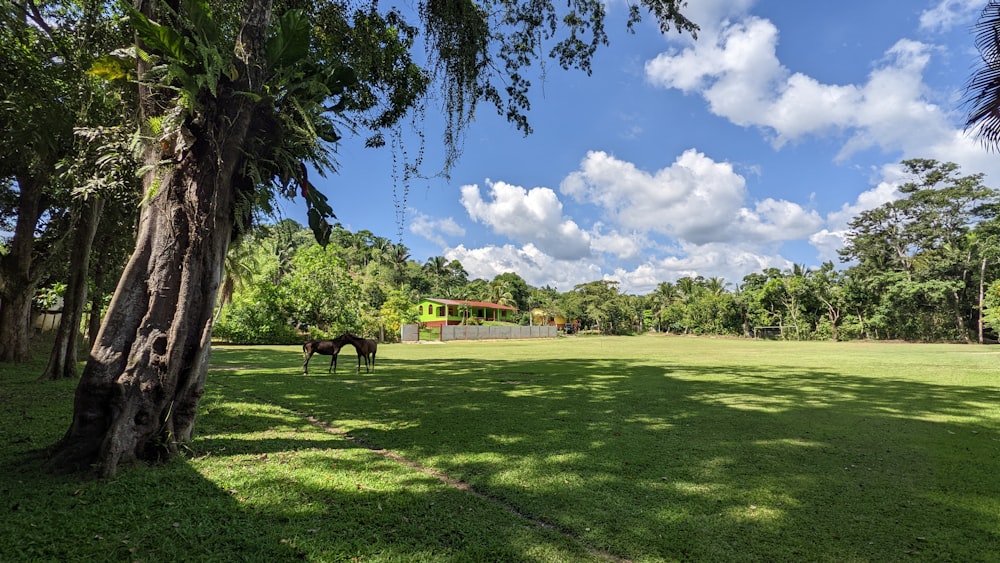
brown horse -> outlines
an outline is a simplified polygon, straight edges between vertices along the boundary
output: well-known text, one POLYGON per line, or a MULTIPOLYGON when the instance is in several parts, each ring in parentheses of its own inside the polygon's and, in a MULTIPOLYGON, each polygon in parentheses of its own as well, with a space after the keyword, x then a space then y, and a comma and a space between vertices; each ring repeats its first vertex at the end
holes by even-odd
POLYGON ((357 370, 360 374, 360 366, 363 357, 366 368, 366 373, 369 373, 369 358, 371 364, 370 371, 374 372, 377 347, 377 341, 369 339, 364 339, 356 335, 349 333, 344 333, 335 340, 340 341, 354 346, 358 355, 358 366, 357 370))
POLYGON ((332 340, 310 340, 303 345, 303 352, 305 356, 303 367, 304 374, 308 375, 308 364, 313 354, 328 355, 332 356, 330 367, 328 373, 336 371, 336 367, 337 357, 340 350, 347 342, 342 337, 332 340))

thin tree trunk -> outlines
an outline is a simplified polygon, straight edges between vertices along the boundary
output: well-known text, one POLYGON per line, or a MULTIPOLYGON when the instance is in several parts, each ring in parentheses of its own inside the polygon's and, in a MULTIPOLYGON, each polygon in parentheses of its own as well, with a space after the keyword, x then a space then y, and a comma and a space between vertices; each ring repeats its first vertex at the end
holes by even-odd
POLYGON ((987 266, 987 259, 983 258, 981 262, 981 267, 979 287, 977 324, 978 332, 978 344, 984 344, 984 319, 985 295, 985 278, 987 266))
POLYGON ((40 379, 77 378, 78 345, 80 338, 80 330, 88 286, 88 274, 91 251, 104 203, 104 199, 91 197, 82 204, 81 215, 75 230, 75 236, 70 259, 70 276, 64 298, 64 305, 55 341, 47 368, 40 379))
POLYGON ((951 293, 952 298, 954 302, 954 308, 956 328, 963 342, 968 344, 971 340, 966 325, 965 320, 962 315, 960 298, 958 292, 953 290, 951 293))
MULTIPOLYGON (((93 343, 97 342, 97 337, 101 326, 103 303, 105 293, 95 290, 90 296, 90 309, 88 317, 87 337, 88 347, 92 347, 93 343)), ((100 287, 99 283, 103 281, 101 277, 103 273, 99 274, 95 272, 94 282, 95 288, 100 287)))

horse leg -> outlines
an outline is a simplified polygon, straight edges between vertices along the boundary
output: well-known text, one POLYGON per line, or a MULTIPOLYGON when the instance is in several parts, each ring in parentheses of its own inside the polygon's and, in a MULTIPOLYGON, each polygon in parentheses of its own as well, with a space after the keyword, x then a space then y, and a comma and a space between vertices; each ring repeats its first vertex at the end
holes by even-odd
POLYGON ((375 357, 376 353, 372 351, 371 356, 371 369, 372 373, 374 373, 375 365, 375 357))
POLYGON ((328 373, 332 373, 331 372, 335 373, 336 369, 337 353, 333 354, 332 353, 332 357, 330 367, 328 370, 328 373))
POLYGON ((303 365, 304 374, 308 376, 308 364, 312 354, 311 350, 306 356, 303 365))

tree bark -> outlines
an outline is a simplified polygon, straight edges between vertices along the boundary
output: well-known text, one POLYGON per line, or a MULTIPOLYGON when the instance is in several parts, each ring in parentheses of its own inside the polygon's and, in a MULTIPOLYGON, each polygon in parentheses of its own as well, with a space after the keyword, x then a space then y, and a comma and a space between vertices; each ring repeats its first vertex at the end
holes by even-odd
POLYGON ((954 303, 954 309, 956 329, 962 341, 967 344, 971 342, 968 330, 967 331, 965 320, 962 314, 960 297, 957 290, 951 290, 951 297, 954 303))
MULTIPOLYGON (((54 446, 47 467, 56 472, 80 471, 94 466, 101 477, 112 477, 120 466, 140 461, 158 462, 176 455, 179 445, 192 439, 197 407, 204 390, 209 357, 213 312, 236 211, 237 170, 243 157, 255 101, 242 93, 260 87, 270 0, 249 1, 238 47, 242 64, 238 71, 242 83, 219 87, 218 96, 200 100, 199 115, 186 121, 194 144, 178 148, 155 143, 148 146, 145 162, 158 164, 171 159, 172 165, 155 167, 144 179, 144 189, 153 195, 141 214, 136 246, 117 287, 77 388, 71 425, 61 441, 54 446)), ((143 104, 144 110, 159 106, 143 104)))
POLYGON ((980 271, 979 285, 977 325, 978 335, 978 344, 985 344, 984 329, 985 286, 985 278, 987 266, 987 258, 983 258, 981 262, 980 271))
POLYGON ((35 229, 43 211, 41 181, 36 178, 19 178, 18 213, 13 237, 7 254, 0 256, 0 362, 25 362, 30 360, 31 304, 40 275, 35 259, 35 229))
POLYGON ((204 388, 209 352, 212 312, 231 227, 231 182, 216 183, 217 172, 204 167, 215 159, 193 156, 162 180, 161 191, 143 212, 136 248, 117 287, 77 389, 71 428, 56 446, 49 464, 56 471, 78 471, 96 464, 100 476, 113 476, 120 464, 167 459, 177 453, 177 444, 191 439, 196 409, 204 388))
POLYGON ((94 271, 94 279, 95 291, 92 291, 89 299, 90 303, 87 331, 87 337, 88 349, 97 339, 101 324, 103 304, 103 298, 107 294, 96 289, 103 280, 103 272, 94 271))
POLYGON ((55 342, 50 357, 49 363, 40 380, 52 380, 77 377, 78 344, 80 340, 80 330, 88 286, 90 256, 104 202, 102 198, 91 197, 82 203, 80 216, 75 231, 75 236, 70 258, 69 278, 64 298, 64 304, 55 342))

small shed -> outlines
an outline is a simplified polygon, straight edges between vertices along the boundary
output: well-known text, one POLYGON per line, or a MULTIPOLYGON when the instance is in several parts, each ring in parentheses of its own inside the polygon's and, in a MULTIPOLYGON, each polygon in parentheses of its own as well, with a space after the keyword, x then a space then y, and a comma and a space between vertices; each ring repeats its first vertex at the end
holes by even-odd
POLYGON ((549 315, 545 310, 538 308, 531 310, 532 324, 535 326, 555 326, 560 330, 564 329, 567 319, 561 315, 549 315))

